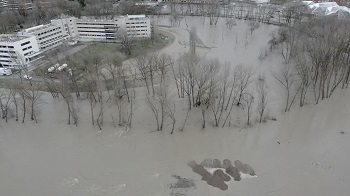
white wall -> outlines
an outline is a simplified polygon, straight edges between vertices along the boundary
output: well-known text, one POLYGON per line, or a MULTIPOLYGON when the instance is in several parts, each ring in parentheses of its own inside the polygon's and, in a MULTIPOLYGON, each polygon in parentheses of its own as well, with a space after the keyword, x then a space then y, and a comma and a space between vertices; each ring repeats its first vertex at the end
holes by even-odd
POLYGON ((41 53, 35 36, 21 36, 17 37, 13 35, 9 35, 13 38, 13 41, 0 41, 0 63, 4 66, 8 66, 12 67, 19 63, 23 64, 27 64, 30 62, 34 61, 38 56, 41 53), (10 62, 2 62, 4 61, 12 61, 10 62))

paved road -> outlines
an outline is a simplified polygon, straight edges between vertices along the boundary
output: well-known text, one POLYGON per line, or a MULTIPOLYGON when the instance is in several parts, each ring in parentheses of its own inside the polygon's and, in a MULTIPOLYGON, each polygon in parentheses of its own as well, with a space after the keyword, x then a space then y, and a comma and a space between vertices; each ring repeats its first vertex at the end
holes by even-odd
MULTIPOLYGON (((32 63, 28 68, 28 72, 30 76, 34 76, 32 80, 36 81, 40 81, 43 79, 39 78, 36 78, 33 73, 34 70, 41 67, 48 66, 50 62, 44 58, 42 58, 32 63)), ((65 58, 68 55, 72 55, 80 51, 88 46, 89 44, 85 43, 87 44, 83 44, 74 46, 70 46, 69 50, 67 50, 58 54, 57 60, 61 60, 65 58)), ((19 74, 14 74, 10 76, 0 76, 0 79, 12 79, 12 80, 16 79, 20 79, 19 76, 19 74)), ((22 74, 22 76, 24 75, 26 74, 22 74)))

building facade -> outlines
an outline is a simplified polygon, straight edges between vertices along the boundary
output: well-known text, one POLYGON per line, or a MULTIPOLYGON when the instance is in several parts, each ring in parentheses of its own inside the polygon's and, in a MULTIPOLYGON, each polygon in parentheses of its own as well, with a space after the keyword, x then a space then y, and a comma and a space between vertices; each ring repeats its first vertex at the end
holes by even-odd
POLYGON ((9 9, 20 9, 29 10, 33 8, 33 4, 31 0, 0 0, 0 7, 1 7, 9 9))
POLYGON ((76 23, 77 18, 63 15, 62 14, 61 18, 57 19, 51 20, 51 24, 54 25, 61 26, 62 28, 62 34, 65 39, 73 39, 78 37, 78 31, 76 23))
POLYGON ((115 40, 116 38, 116 33, 120 27, 118 25, 116 20, 97 20, 90 18, 83 18, 81 19, 77 19, 76 21, 76 25, 78 33, 78 37, 80 41, 93 41, 110 42, 115 40))
POLYGON ((78 33, 78 37, 80 41, 93 41, 110 42, 114 42, 118 40, 118 36, 126 33, 130 38, 147 38, 151 37, 151 28, 150 19, 144 15, 128 15, 126 16, 122 16, 109 20, 103 20, 99 19, 87 18, 76 19, 76 25, 78 33))
POLYGON ((151 26, 150 19, 144 15, 127 15, 125 18, 125 28, 127 32, 128 36, 135 38, 147 38, 151 37, 151 26))
POLYGON ((22 36, 10 34, 11 35, 5 34, 7 35, 0 35, 0 67, 15 67, 19 65, 25 65, 36 60, 40 56, 41 52, 35 36, 33 35, 28 35, 22 36))
POLYGON ((82 41, 111 42, 115 42, 123 36, 125 35, 131 39, 137 39, 150 38, 152 33, 150 19, 144 15, 129 15, 125 16, 121 16, 108 20, 85 18, 78 19, 74 17, 62 16, 58 19, 52 20, 50 24, 35 26, 11 35, 1 35, 0 40, 0 62, 2 67, 13 67, 20 62, 21 63, 27 64, 37 59, 41 53, 61 45, 66 40, 72 39, 82 41))
POLYGON ((63 36, 64 31, 62 25, 56 25, 48 24, 46 25, 41 25, 29 28, 22 31, 17 34, 22 35, 33 35, 35 36, 39 46, 39 49, 43 51, 47 51, 48 50, 56 47, 62 44, 64 40, 68 38, 63 36))

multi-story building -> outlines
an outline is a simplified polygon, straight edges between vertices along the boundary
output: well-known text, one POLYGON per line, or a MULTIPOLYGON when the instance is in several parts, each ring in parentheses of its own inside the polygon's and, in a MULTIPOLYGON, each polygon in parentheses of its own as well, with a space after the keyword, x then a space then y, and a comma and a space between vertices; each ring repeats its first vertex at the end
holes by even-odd
POLYGON ((97 20, 90 18, 83 18, 81 19, 77 19, 76 21, 76 25, 78 33, 79 39, 81 41, 100 41, 105 42, 114 41, 116 37, 116 33, 120 27, 118 25, 117 21, 113 19, 114 20, 97 20))
POLYGON ((49 50, 62 44, 64 39, 66 39, 69 37, 64 37, 63 34, 64 31, 62 25, 56 25, 49 24, 45 25, 41 25, 29 28, 22 31, 17 34, 22 35, 34 35, 39 45, 40 50, 45 51, 49 50))
POLYGON ((21 36, 14 34, 7 35, 6 33, 5 35, 0 35, 0 67, 15 67, 19 65, 25 65, 35 60, 40 56, 41 52, 39 48, 39 46, 36 39, 34 35, 25 36, 21 36))
POLYGON ((78 19, 74 17, 62 16, 59 19, 51 20, 51 24, 41 25, 29 28, 12 35, 1 35, 0 40, 0 60, 1 66, 8 67, 13 67, 19 62, 29 63, 35 60, 39 54, 63 44, 63 40, 76 39, 83 41, 115 42, 122 36, 126 35, 130 38, 135 39, 150 38, 152 33, 151 28, 150 19, 144 15, 128 15, 117 17, 111 20, 106 20, 87 18, 78 19))
POLYGON ((151 28, 150 19, 144 15, 127 15, 125 19, 125 26, 128 36, 135 38, 147 38, 151 37, 151 28))
POLYGON ((117 17, 111 20, 105 20, 89 18, 76 19, 76 24, 78 32, 79 40, 82 41, 92 41, 113 42, 118 39, 118 36, 125 33, 131 38, 147 38, 151 37, 151 28, 150 19, 144 15, 129 15, 117 17))
POLYGON ((43 8, 47 8, 51 6, 53 6, 53 2, 55 1, 51 0, 36 0, 37 4, 37 6, 43 8))
POLYGON ((21 9, 28 10, 33 8, 33 4, 31 0, 0 0, 0 7, 11 9, 21 9))
POLYGON ((76 23, 77 18, 73 17, 62 15, 61 18, 57 19, 51 20, 51 24, 54 25, 60 25, 63 27, 62 32, 62 34, 64 38, 73 39, 78 37, 78 31, 76 23))

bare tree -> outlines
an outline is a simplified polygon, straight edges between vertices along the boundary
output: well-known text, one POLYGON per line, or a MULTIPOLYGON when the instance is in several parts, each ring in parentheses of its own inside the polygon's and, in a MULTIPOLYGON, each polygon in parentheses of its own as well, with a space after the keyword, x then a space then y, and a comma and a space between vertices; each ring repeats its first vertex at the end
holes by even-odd
POLYGON ((166 105, 166 114, 172 121, 172 127, 171 134, 173 134, 173 133, 175 126, 177 120, 175 116, 176 110, 176 106, 174 102, 168 102, 166 105))
POLYGON ((207 12, 209 17, 210 25, 216 25, 220 16, 221 9, 219 3, 215 0, 210 0, 210 1, 207 6, 207 12))
MULTIPOLYGON (((126 55, 130 56, 132 53, 134 39, 133 38, 133 34, 125 31, 117 31, 116 34, 116 39, 120 42, 122 49, 126 55)), ((137 32, 132 32, 135 33, 137 32)))
POLYGON ((245 92, 249 85, 250 84, 253 82, 252 79, 254 73, 251 67, 246 67, 246 68, 240 65, 235 68, 235 75, 237 78, 237 84, 238 86, 237 91, 238 97, 237 104, 235 105, 239 106, 241 105, 241 101, 245 92))
POLYGON ((247 111, 247 125, 250 125, 251 121, 252 107, 252 105, 254 101, 254 96, 250 93, 245 93, 243 97, 244 104, 245 108, 247 111))
POLYGON ((297 94, 300 89, 300 85, 299 87, 293 95, 293 89, 294 85, 297 80, 296 75, 294 71, 291 67, 292 66, 285 65, 277 74, 273 74, 273 76, 284 88, 286 95, 286 99, 285 112, 289 111, 294 101, 297 94))
MULTIPOLYGON (((38 89, 41 88, 37 85, 32 84, 28 85, 24 84, 24 87, 21 89, 24 96, 24 99, 28 99, 30 104, 30 110, 31 114, 30 117, 32 121, 33 119, 36 123, 38 122, 37 117, 39 111, 38 111, 41 104, 42 106, 43 102, 41 99, 41 97, 43 93, 38 89)), ((25 114, 25 110, 24 108, 24 112, 25 114)), ((24 117, 23 118, 24 120, 24 117)))
POLYGON ((267 92, 266 79, 264 75, 260 75, 257 81, 257 85, 258 99, 258 108, 259 119, 259 123, 261 123, 264 117, 264 115, 266 111, 267 103, 268 103, 267 98, 268 93, 267 92))
POLYGON ((258 22, 251 20, 248 25, 249 27, 249 28, 251 35, 252 35, 255 30, 259 28, 260 24, 258 22))

